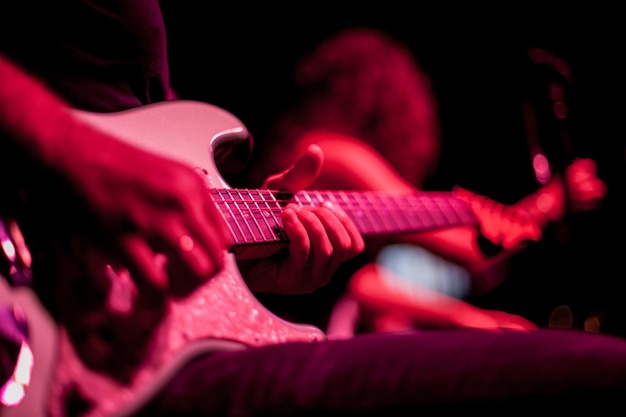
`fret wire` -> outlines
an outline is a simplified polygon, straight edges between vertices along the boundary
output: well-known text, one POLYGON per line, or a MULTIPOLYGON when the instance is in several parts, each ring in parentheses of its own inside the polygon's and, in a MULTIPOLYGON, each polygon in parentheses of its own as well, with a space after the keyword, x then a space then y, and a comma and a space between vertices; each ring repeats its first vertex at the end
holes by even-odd
POLYGON ((316 196, 317 204, 321 206, 324 202, 332 202, 331 195, 334 193, 332 193, 327 190, 316 190, 315 192, 316 196))
POLYGON ((363 220, 363 212, 362 207, 358 204, 353 204, 354 193, 350 193, 341 191, 336 194, 336 200, 340 206, 347 214, 355 224, 360 232, 364 234, 367 230, 367 224, 363 220))
POLYGON ((403 219, 405 219, 408 211, 399 210, 394 207, 398 199, 392 197, 388 195, 378 195, 378 199, 383 206, 388 219, 390 219, 393 226, 393 230, 397 232, 399 231, 406 230, 406 222, 403 223, 403 219))
POLYGON ((262 215, 260 210, 257 210, 257 203, 255 198, 251 194, 251 190, 246 190, 244 191, 240 191, 239 194, 246 210, 246 214, 245 218, 247 226, 251 232, 251 242, 255 242, 263 241, 263 230, 258 220, 259 215, 262 215))
POLYGON ((325 201, 331 202, 345 212, 348 217, 352 217, 353 208, 348 204, 345 203, 345 199, 340 198, 346 193, 341 191, 326 190, 322 191, 316 191, 320 204, 325 201))
POLYGON ((296 203, 301 206, 303 206, 301 199, 302 195, 305 195, 306 193, 305 191, 301 191, 299 192, 294 194, 289 200, 277 199, 277 200, 282 207, 283 207, 290 203, 296 203))
POLYGON ((428 204, 431 199, 427 199, 422 196, 414 196, 410 199, 416 210, 423 214, 420 218, 425 228, 433 228, 439 225, 433 213, 432 204, 428 204))
POLYGON ((245 212, 242 209, 242 205, 243 199, 240 193, 231 188, 228 193, 233 199, 233 203, 231 204, 236 210, 236 214, 233 212, 235 216, 239 215, 240 220, 239 227, 244 238, 244 243, 249 242, 254 239, 254 233, 250 225, 245 212), (240 197, 238 200, 232 196, 240 197), (245 227, 242 227, 241 221, 245 227))
POLYGON ((440 216, 435 217, 436 224, 440 226, 444 225, 448 225, 452 223, 446 215, 446 211, 442 207, 443 203, 445 203, 444 199, 440 198, 437 196, 430 200, 430 204, 438 209, 436 213, 440 216))
POLYGON ((370 196, 372 193, 368 192, 366 193, 351 193, 352 201, 356 201, 358 206, 361 208, 362 220, 365 221, 368 233, 373 234, 380 233, 379 224, 377 221, 377 217, 372 217, 372 210, 370 202, 370 196))
POLYGON ((243 192, 237 192, 246 209, 246 214, 245 216, 246 224, 251 233, 252 241, 256 243, 257 242, 264 241, 265 237, 261 225, 258 220, 258 216, 254 214, 261 214, 261 211, 255 211, 251 210, 250 202, 246 198, 246 196, 250 197, 254 205, 258 204, 250 193, 249 189, 245 195, 243 192), (251 225, 249 219, 254 223, 255 229, 251 225), (257 234, 256 232, 260 232, 257 234))
POLYGON ((326 198, 330 201, 335 205, 345 211, 347 210, 345 209, 344 208, 344 202, 343 200, 339 198, 339 194, 337 193, 328 192, 326 198))
POLYGON ((372 197, 371 193, 367 193, 357 197, 357 199, 361 198, 363 201, 363 207, 366 211, 364 212, 368 221, 372 227, 372 233, 381 233, 381 228, 380 218, 377 216, 373 216, 372 209, 372 203, 371 199, 372 197))
POLYGON ((451 207, 449 211, 454 213, 456 223, 457 222, 462 223, 466 221, 467 221, 466 214, 467 214, 460 203, 462 201, 458 200, 450 200, 446 201, 447 207, 451 207))
POLYGON ((210 194, 216 195, 221 198, 219 202, 214 196, 214 200, 218 206, 223 208, 221 211, 231 232, 232 237, 235 239, 235 242, 245 242, 245 237, 243 231, 240 226, 236 219, 235 213, 232 210, 229 205, 232 201, 227 201, 223 198, 223 194, 224 190, 216 190, 216 192, 210 194))
POLYGON ((352 193, 351 197, 353 198, 352 201, 357 201, 359 206, 360 206, 364 217, 369 225, 368 233, 380 233, 378 217, 372 215, 372 206, 370 200, 370 193, 369 193, 357 194, 352 193))
MULTIPOLYGON (((260 231, 262 236, 262 240, 266 241, 271 240, 266 237, 265 231, 268 231, 271 238, 273 236, 272 229, 268 221, 264 211, 260 208, 258 199, 255 199, 255 194, 258 194, 259 198, 263 199, 262 192, 258 191, 254 191, 249 189, 247 192, 250 199, 253 203, 249 207, 252 213, 257 213, 255 212, 264 213, 260 215, 262 222, 255 220, 255 224, 256 223, 260 231)), ((254 216, 255 218, 258 216, 254 216)))
POLYGON ((378 193, 376 194, 372 194, 372 196, 377 205, 374 209, 380 211, 384 215, 383 222, 388 232, 396 232, 406 230, 405 228, 401 227, 399 220, 407 211, 392 210, 392 206, 390 205, 390 201, 393 200, 389 195, 383 195, 378 193))
POLYGON ((284 229, 283 224, 281 217, 283 212, 283 208, 281 205, 284 200, 277 199, 275 194, 269 190, 263 193, 263 195, 267 196, 266 201, 272 201, 275 209, 271 208, 269 212, 272 216, 272 219, 276 227, 272 229, 276 234, 279 239, 283 241, 287 241, 287 236, 284 229), (275 215, 278 211, 278 216, 275 215))
POLYGON ((316 204, 320 207, 325 200, 324 197, 321 192, 322 191, 316 190, 314 194, 315 194, 316 198, 316 204))
POLYGON ((318 205, 322 205, 323 201, 324 203, 324 198, 319 190, 318 190, 316 191, 315 192, 316 200, 318 205))
MULTIPOLYGON (((396 232, 399 230, 397 224, 394 219, 395 216, 387 210, 384 210, 380 207, 383 205, 383 201, 379 194, 370 194, 369 198, 372 205, 372 213, 380 213, 377 217, 379 221, 385 232, 396 232)), ((386 205, 384 209, 389 209, 386 205)))
POLYGON ((292 201, 295 203, 301 204, 299 205, 304 207, 305 203, 304 205, 305 201, 307 204, 305 205, 309 205, 311 204, 310 200, 309 193, 305 191, 301 191, 298 193, 294 194, 292 199, 288 201, 285 202, 288 203, 292 201))
MULTIPOLYGON (((398 214, 393 216, 398 226, 398 231, 411 229, 414 230, 421 230, 415 225, 415 221, 419 218, 419 215, 416 215, 415 210, 403 210, 400 204, 401 201, 406 200, 401 196, 386 198, 389 209, 393 212, 398 214)), ((420 222, 420 226, 422 225, 420 222)))
POLYGON ((369 197, 370 193, 358 194, 352 193, 351 198, 355 201, 360 201, 361 210, 360 212, 362 220, 364 220, 368 227, 367 232, 371 234, 379 231, 377 222, 375 220, 371 215, 371 210, 369 202, 369 197))
POLYGON ((468 203, 458 198, 453 199, 455 200, 451 200, 449 204, 455 207, 455 211, 459 218, 459 222, 466 224, 468 223, 473 224, 476 220, 473 212, 470 207, 468 203))
POLYGON ((445 207, 445 209, 442 208, 442 212, 450 224, 454 224, 459 221, 458 213, 449 200, 441 199, 437 199, 437 203, 439 207, 445 207))
POLYGON ((436 224, 435 220, 430 211, 426 201, 420 196, 413 196, 408 199, 410 203, 414 208, 414 209, 422 214, 420 218, 423 223, 425 228, 433 228, 436 224))
POLYGON ((427 226, 423 218, 424 216, 415 206, 414 202, 411 201, 410 196, 400 196, 395 199, 400 210, 403 210, 409 214, 404 216, 409 226, 413 230, 423 230, 427 228, 427 226), (403 207, 410 207, 410 210, 403 209, 403 207))
POLYGON ((467 202, 458 198, 452 201, 455 203, 453 204, 456 208, 458 214, 462 223, 476 223, 476 218, 470 206, 467 202))
POLYGON ((263 191, 259 193, 260 198, 263 200, 264 204, 268 209, 263 217, 264 222, 267 226, 268 230, 274 239, 279 240, 286 240, 286 236, 283 231, 283 225, 280 216, 283 210, 277 205, 276 200, 271 192, 268 191, 264 192, 263 191), (273 220, 273 224, 270 224, 269 219, 273 220), (279 213, 278 218, 274 213, 279 213), (272 206, 276 206, 276 209, 272 208, 272 206))

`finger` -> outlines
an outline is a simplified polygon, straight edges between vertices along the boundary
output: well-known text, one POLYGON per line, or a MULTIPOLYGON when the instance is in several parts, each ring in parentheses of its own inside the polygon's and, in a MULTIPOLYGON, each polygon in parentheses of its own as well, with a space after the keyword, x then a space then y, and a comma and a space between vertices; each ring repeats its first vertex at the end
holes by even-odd
POLYGON ((183 249, 189 251, 187 247, 193 247, 190 256, 196 256, 194 269, 201 277, 223 267, 223 253, 232 246, 232 237, 222 214, 202 181, 198 181, 200 184, 197 192, 193 192, 188 199, 183 212, 186 216, 184 223, 185 230, 180 230, 175 237, 180 248, 180 239, 187 234, 192 240, 192 245, 183 241, 183 249))
POLYGON ((300 211, 300 207, 294 206, 289 206, 282 212, 282 218, 283 226, 289 242, 289 250, 291 259, 295 265, 305 266, 308 261, 311 249, 311 242, 310 242, 307 230, 301 222, 296 211, 300 211))
POLYGON ((572 171, 576 172, 581 171, 585 171, 595 175, 597 172, 597 164, 594 159, 588 158, 576 158, 572 163, 568 171, 572 171))
POLYGON ((232 246, 231 235, 227 228, 226 223, 222 215, 217 209, 215 203, 211 200, 192 208, 185 229, 178 232, 176 243, 184 259, 190 262, 194 272, 199 278, 207 278, 224 267, 224 254, 232 246))
POLYGON ((121 249, 123 256, 123 263, 127 268, 137 287, 139 295, 148 299, 152 298, 159 303, 168 286, 168 279, 162 262, 159 262, 159 257, 143 239, 138 236, 126 236, 120 243, 121 249))
POLYGON ((361 253, 365 249, 365 245, 363 237, 353 221, 346 213, 346 212, 334 203, 328 201, 323 203, 323 206, 331 211, 341 224, 348 235, 348 246, 344 257, 344 261, 349 259, 361 253))
POLYGON ((308 188, 318 176, 323 164, 323 151, 318 145, 310 145, 305 152, 293 166, 286 170, 267 179, 263 188, 267 188, 289 192, 296 192, 308 188))
MULTIPOLYGON (((337 239, 338 230, 327 230, 325 223, 329 219, 323 220, 324 212, 333 214, 329 210, 318 207, 303 207, 297 214, 298 218, 304 227, 310 242, 310 253, 307 262, 311 272, 311 277, 315 286, 320 287, 326 284, 330 278, 329 274, 330 268, 333 264, 333 260, 334 248, 330 238, 337 239)), ((335 218, 335 224, 331 227, 335 227, 339 222, 335 218)))
MULTIPOLYGON (((324 230, 320 233, 325 233, 327 238, 326 240, 330 242, 330 252, 320 254, 327 257, 326 264, 326 273, 332 273, 349 257, 352 243, 351 238, 344 225, 334 213, 331 208, 323 207, 313 208, 312 211, 317 217, 322 224, 324 230)), ((313 243, 313 254, 317 252, 313 243)))
POLYGON ((222 210, 209 195, 204 210, 205 215, 215 227, 218 231, 223 240, 223 246, 225 246, 227 250, 231 249, 234 243, 233 235, 222 210))

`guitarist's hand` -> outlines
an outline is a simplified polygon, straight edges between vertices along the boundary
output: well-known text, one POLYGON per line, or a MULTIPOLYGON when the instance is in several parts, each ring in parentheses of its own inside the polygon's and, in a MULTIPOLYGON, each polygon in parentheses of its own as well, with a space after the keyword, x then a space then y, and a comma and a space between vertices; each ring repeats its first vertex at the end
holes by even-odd
POLYGON ((518 247, 525 242, 532 241, 539 241, 542 235, 542 231, 539 225, 525 211, 521 210, 514 206, 506 205, 484 196, 479 195, 459 187, 455 187, 454 191, 455 195, 469 203, 479 223, 481 235, 494 245, 498 246, 505 250, 510 250, 518 247))
POLYGON ((78 239, 109 257, 112 265, 123 266, 128 269, 140 292, 181 294, 209 278, 223 267, 225 253, 230 243, 223 218, 213 202, 201 177, 190 168, 179 163, 144 151, 86 126, 76 124, 62 147, 56 144, 45 163, 51 170, 41 173, 47 177, 46 183, 30 183, 26 188, 25 208, 31 219, 38 219, 38 231, 55 241, 78 239))
MULTIPOLYGON (((364 241, 356 227, 343 210, 333 205, 327 205, 320 207, 302 207, 292 204, 287 206, 282 215, 283 225, 289 241, 288 250, 277 254, 273 257, 252 263, 248 261, 240 264, 240 269, 252 291, 294 294, 311 292, 327 284, 333 274, 341 264, 355 256, 364 250, 364 241)), ((265 182, 263 187, 288 192, 295 192, 307 188, 315 179, 320 170, 323 159, 322 149, 312 144, 305 153, 290 169, 270 177, 265 182)))
POLYGON ((593 159, 587 158, 576 158, 566 167, 564 175, 569 201, 569 207, 575 213, 594 210, 599 208, 607 193, 607 186, 605 182, 597 176, 597 164, 593 159))

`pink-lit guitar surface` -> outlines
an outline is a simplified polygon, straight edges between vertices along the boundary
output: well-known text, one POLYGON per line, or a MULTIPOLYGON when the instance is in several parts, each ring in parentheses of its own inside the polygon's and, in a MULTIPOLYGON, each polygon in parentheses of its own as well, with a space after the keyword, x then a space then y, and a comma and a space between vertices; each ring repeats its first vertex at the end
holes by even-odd
MULTIPOLYGON (((192 101, 174 101, 154 104, 123 112, 102 114, 76 111, 77 115, 87 122, 146 150, 178 160, 191 166, 205 178, 207 187, 227 221, 235 242, 235 252, 227 254, 226 268, 187 296, 169 301, 166 315, 149 338, 149 348, 138 364, 130 370, 130 378, 122 380, 113 372, 92 369, 84 363, 66 326, 55 325, 28 288, 12 288, 0 281, 0 301, 10 299, 24 310, 31 328, 31 340, 35 361, 32 380, 23 403, 2 411, 2 417, 28 416, 33 417, 117 417, 128 416, 155 394, 182 365, 194 356, 215 350, 236 349, 294 341, 316 342, 325 339, 324 333, 316 327, 285 321, 264 307, 248 289, 238 270, 236 261, 239 256, 260 256, 266 247, 276 248, 286 243, 280 217, 287 200, 306 205, 316 205, 328 199, 340 206, 352 219, 364 236, 413 232, 464 224, 475 224, 475 219, 469 206, 449 193, 394 195, 356 191, 303 191, 291 196, 268 190, 232 189, 219 173, 214 158, 217 148, 249 141, 249 133, 242 122, 227 111, 209 104, 192 101), (67 408, 68 399, 78 394, 89 407, 73 414, 67 408)), ((124 273, 112 275, 112 280, 124 280, 124 273)), ((110 360, 114 360, 121 352, 112 351, 110 360)))

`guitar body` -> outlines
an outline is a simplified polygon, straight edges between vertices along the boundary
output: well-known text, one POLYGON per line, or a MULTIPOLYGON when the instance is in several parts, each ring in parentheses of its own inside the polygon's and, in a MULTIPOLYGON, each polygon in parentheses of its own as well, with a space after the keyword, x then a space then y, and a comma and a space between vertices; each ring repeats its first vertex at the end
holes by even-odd
MULTIPOLYGON (((196 355, 215 350, 234 349, 291 341, 312 342, 326 338, 324 333, 315 327, 287 322, 272 313, 256 300, 241 277, 233 254, 227 254, 224 270, 184 299, 170 300, 165 317, 151 337, 146 355, 129 382, 123 383, 102 372, 93 371, 83 364, 65 327, 55 325, 30 289, 22 286, 11 290, 4 281, 0 294, 12 291, 12 300, 24 309, 31 328, 31 346, 35 359, 31 384, 27 389, 26 398, 19 405, 2 410, 1 417, 22 417, 67 416, 66 402, 78 393, 92 407, 76 416, 120 417, 129 415, 160 388, 180 366, 196 355)), ((149 151, 173 158, 192 166, 205 178, 207 187, 227 187, 226 183, 218 173, 212 157, 214 148, 228 141, 248 141, 248 132, 240 121, 225 111, 211 105, 197 102, 178 101, 174 103, 160 103, 119 113, 98 114, 76 111, 81 118, 98 127, 149 151)), ((111 352, 113 361, 118 353, 111 352)))
MULTIPOLYGON (((27 389, 27 396, 19 405, 0 410, 3 417, 128 417, 157 393, 170 377, 194 356, 217 350, 232 350, 293 341, 314 342, 325 339, 325 333, 313 326, 285 321, 266 309, 248 289, 237 267, 238 247, 262 254, 261 247, 286 243, 280 216, 287 201, 312 206, 330 200, 342 208, 364 236, 413 232, 458 225, 476 224, 471 208, 450 193, 418 193, 390 196, 372 192, 342 191, 302 191, 290 196, 268 190, 236 190, 229 187, 218 171, 214 156, 222 145, 233 146, 250 141, 249 133, 242 122, 228 112, 209 104, 191 101, 173 101, 153 104, 117 113, 95 113, 75 111, 77 116, 88 123, 138 147, 189 165, 202 177, 231 230, 235 244, 235 252, 225 254, 225 268, 186 297, 168 300, 164 311, 148 330, 140 314, 132 311, 128 316, 110 317, 104 304, 92 305, 84 290, 85 283, 98 282, 97 274, 110 282, 109 293, 101 298, 118 299, 131 298, 128 288, 132 280, 126 270, 102 269, 87 278, 85 271, 70 272, 52 289, 57 293, 55 305, 64 311, 58 323, 51 318, 29 287, 0 286, 0 301, 13 301, 22 306, 31 329, 30 336, 35 360, 31 385, 27 389), (114 333, 119 326, 137 331, 120 332, 114 343, 106 344, 106 335, 114 333)), ((70 254, 64 262, 71 269, 77 258, 70 254)))

